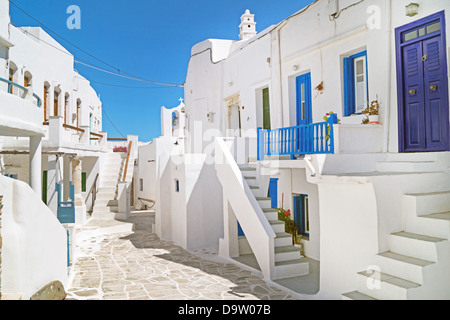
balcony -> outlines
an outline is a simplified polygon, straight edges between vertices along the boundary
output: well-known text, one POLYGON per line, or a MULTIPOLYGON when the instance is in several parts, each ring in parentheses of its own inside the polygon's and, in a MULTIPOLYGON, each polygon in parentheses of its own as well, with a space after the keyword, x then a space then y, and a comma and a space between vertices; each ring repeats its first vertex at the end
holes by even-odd
POLYGON ((336 115, 331 115, 329 121, 325 122, 271 130, 258 129, 258 148, 257 155, 258 161, 264 160, 265 156, 290 156, 292 160, 297 156, 303 155, 322 154, 334 154, 335 150, 334 125, 338 123, 336 115))
POLYGON ((0 77, 0 134, 4 136, 31 136, 44 135, 44 130, 42 127, 43 110, 40 108, 41 104, 41 100, 37 95, 32 92, 32 88, 26 88, 18 84, 0 77))

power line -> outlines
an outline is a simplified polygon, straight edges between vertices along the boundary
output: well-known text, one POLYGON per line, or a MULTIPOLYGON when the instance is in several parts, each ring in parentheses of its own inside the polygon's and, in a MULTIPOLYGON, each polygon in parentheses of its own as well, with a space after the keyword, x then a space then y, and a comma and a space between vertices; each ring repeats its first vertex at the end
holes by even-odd
POLYGON ((124 138, 126 138, 117 127, 109 117, 105 111, 104 108, 104 106, 102 106, 102 111, 106 117, 118 133, 124 138))
POLYGON ((84 60, 78 59, 81 61, 74 61, 76 62, 100 71, 108 73, 114 75, 137 81, 145 82, 162 85, 176 87, 183 87, 185 84, 173 84, 149 80, 126 72, 121 71, 120 69, 109 64, 86 51, 81 48, 57 33, 48 27, 21 8, 14 3, 10 0, 7 1, 11 4, 29 17, 48 30, 71 45, 98 61, 117 71, 117 72, 108 71, 108 70, 82 62, 80 62, 84 60), (130 76, 125 76, 122 74, 127 74, 130 76))

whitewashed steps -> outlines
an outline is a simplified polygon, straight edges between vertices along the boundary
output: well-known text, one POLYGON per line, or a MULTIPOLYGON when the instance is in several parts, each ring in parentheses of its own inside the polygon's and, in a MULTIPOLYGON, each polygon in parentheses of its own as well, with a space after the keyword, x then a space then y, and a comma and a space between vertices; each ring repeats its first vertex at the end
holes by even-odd
MULTIPOLYGON (((276 235, 274 242, 274 250, 275 266, 273 280, 275 280, 297 276, 305 275, 309 273, 309 262, 301 259, 300 248, 293 245, 293 238, 291 234, 285 232, 285 222, 278 220, 278 210, 271 207, 271 197, 260 197, 259 195, 262 193, 258 184, 257 171, 255 168, 250 167, 240 166, 241 172, 250 189, 254 195, 264 214, 276 235)), ((240 248, 240 254, 251 254, 250 246, 244 236, 239 238, 240 248)))
MULTIPOLYGON (((101 174, 99 180, 99 186, 93 210, 92 217, 94 219, 114 219, 118 211, 117 190, 118 182, 122 179, 125 168, 126 159, 123 154, 116 153, 112 153, 105 156, 101 174)), ((131 178, 133 170, 133 161, 130 161, 127 168, 127 181, 131 178)))
POLYGON ((374 298, 378 300, 407 300, 411 294, 410 291, 419 288, 420 284, 416 283, 384 273, 375 271, 376 272, 362 271, 357 274, 357 291, 363 294, 374 298))

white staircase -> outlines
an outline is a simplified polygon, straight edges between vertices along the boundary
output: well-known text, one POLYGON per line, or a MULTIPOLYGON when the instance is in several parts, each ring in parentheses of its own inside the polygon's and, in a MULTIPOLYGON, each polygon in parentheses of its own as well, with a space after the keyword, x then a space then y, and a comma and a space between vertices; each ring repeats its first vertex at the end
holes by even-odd
MULTIPOLYGON (((267 193, 263 191, 258 183, 257 171, 256 168, 248 166, 241 166, 240 168, 242 175, 249 186, 251 190, 276 236, 274 240, 274 246, 275 268, 273 273, 272 280, 276 280, 291 277, 305 275, 309 273, 309 263, 302 258, 299 248, 293 245, 293 236, 290 234, 285 232, 285 222, 278 220, 278 210, 271 207, 271 198, 267 197, 260 197, 260 195, 267 193)), ((241 244, 246 241, 245 237, 241 237, 240 241, 241 244)), ((242 247, 247 248, 251 247, 244 244, 242 247)), ((248 249, 241 253, 248 253, 248 249)))
MULTIPOLYGON (((93 210, 92 217, 94 219, 114 219, 119 210, 118 209, 118 184, 122 181, 126 163, 126 154, 118 153, 110 153, 105 156, 105 160, 99 179, 99 185, 93 210)), ((128 164, 126 181, 131 182, 133 174, 134 164, 134 159, 130 156, 128 164)))
POLYGON ((356 291, 343 294, 343 299, 350 300, 364 300, 368 299, 389 300, 422 299, 450 299, 450 191, 410 194, 405 194, 403 199, 404 221, 404 231, 392 233, 389 240, 390 251, 380 253, 374 258, 373 265, 380 269, 373 271, 362 271, 358 273, 358 286, 356 291))

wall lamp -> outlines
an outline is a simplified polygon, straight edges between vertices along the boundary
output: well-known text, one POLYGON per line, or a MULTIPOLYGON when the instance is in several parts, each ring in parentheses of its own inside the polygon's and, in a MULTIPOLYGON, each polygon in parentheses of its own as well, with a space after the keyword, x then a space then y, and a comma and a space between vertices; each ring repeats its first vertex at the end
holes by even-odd
POLYGON ((410 17, 412 17, 418 14, 419 6, 419 4, 417 3, 411 3, 406 6, 406 15, 410 17))

